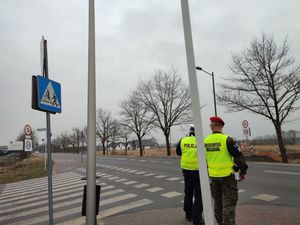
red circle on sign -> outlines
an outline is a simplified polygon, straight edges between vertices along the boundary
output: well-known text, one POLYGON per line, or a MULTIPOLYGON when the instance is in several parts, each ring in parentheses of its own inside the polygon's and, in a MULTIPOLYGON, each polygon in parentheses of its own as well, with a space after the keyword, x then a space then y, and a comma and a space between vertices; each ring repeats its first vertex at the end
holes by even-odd
POLYGON ((30 125, 25 125, 24 130, 25 135, 31 135, 32 133, 32 129, 30 125))
POLYGON ((247 128, 249 124, 247 120, 243 120, 242 122, 242 126, 245 128, 247 128))

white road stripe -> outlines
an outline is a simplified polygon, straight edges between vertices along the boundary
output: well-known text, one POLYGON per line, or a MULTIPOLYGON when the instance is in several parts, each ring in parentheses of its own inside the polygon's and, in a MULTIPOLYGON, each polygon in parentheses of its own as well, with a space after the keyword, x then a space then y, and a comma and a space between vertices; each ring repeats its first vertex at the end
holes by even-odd
POLYGON ((151 186, 148 184, 143 183, 141 184, 136 185, 133 187, 137 188, 141 188, 151 186))
POLYGON ((102 197, 112 195, 118 193, 124 192, 124 190, 122 189, 118 189, 116 190, 105 192, 101 194, 100 193, 100 197, 102 197))
POLYGON ((159 161, 153 161, 153 160, 150 162, 157 163, 159 161))
POLYGON ((296 172, 281 171, 269 170, 265 170, 264 172, 277 174, 292 175, 298 175, 299 177, 300 173, 296 172))
POLYGON ((104 176, 101 177, 104 178, 112 177, 112 175, 106 175, 104 176))
POLYGON ((153 203, 154 202, 148 199, 142 199, 137 201, 128 203, 120 206, 115 207, 105 210, 100 213, 100 218, 108 217, 109 216, 113 215, 117 213, 123 212, 128 210, 131 209, 139 207, 153 203))
POLYGON ((156 178, 164 178, 168 176, 163 175, 159 175, 157 176, 153 176, 156 178))
MULTIPOLYGON (((124 205, 119 206, 109 209, 102 211, 100 211, 100 216, 98 216, 98 219, 102 219, 109 216, 126 211, 130 209, 136 208, 153 203, 154 202, 148 199, 143 199, 137 201, 128 203, 124 205)), ((66 224, 85 224, 85 219, 86 218, 82 217, 75 220, 73 220, 66 224)), ((75 208, 71 210, 72 213, 67 212, 68 215, 71 215, 77 212, 75 208)), ((66 215, 66 214, 67 213, 63 214, 66 215)), ((63 224, 65 224, 64 222, 63 224)))
MULTIPOLYGON (((46 194, 48 193, 48 190, 46 189, 38 192, 35 190, 21 193, 19 192, 1 197, 0 198, 1 203, 10 202, 10 201, 19 200, 24 198, 28 198, 32 196, 46 194)), ((66 186, 67 185, 58 186, 60 187, 53 188, 53 192, 64 190, 77 187, 79 186, 83 187, 85 183, 74 183, 74 184, 66 186)))
POLYGON ((149 174, 144 174, 144 176, 153 176, 157 174, 152 173, 147 173, 149 174))
MULTIPOLYGON (((34 183, 24 185, 21 183, 17 186, 12 187, 8 185, 5 186, 5 190, 1 193, 1 195, 5 193, 5 194, 7 193, 14 192, 21 189, 22 191, 29 190, 45 188, 46 187, 47 189, 48 185, 48 181, 40 183, 38 183, 32 182, 34 183)), ((71 183, 74 181, 80 181, 80 176, 68 179, 69 178, 67 178, 60 181, 53 182, 53 187, 54 187, 59 184, 66 183, 71 183)))
POLYGON ((161 196, 169 198, 171 198, 182 195, 183 194, 178 192, 172 191, 174 192, 170 192, 162 194, 161 195, 161 196))
POLYGON ((100 205, 102 206, 113 203, 118 202, 124 200, 125 200, 136 197, 138 195, 134 194, 130 194, 132 193, 124 195, 123 195, 111 198, 104 200, 101 201, 100 205))
POLYGON ((132 173, 137 172, 137 170, 130 170, 127 172, 132 173))
POLYGON ((166 164, 171 164, 173 162, 163 162, 166 164))
POLYGON ((123 178, 122 179, 114 180, 117 182, 121 182, 129 180, 127 179, 123 178))
POLYGON ((243 189, 239 189, 238 192, 239 193, 245 192, 247 190, 243 189))
POLYGON ((137 181, 127 181, 129 182, 125 182, 122 184, 128 185, 137 183, 137 181))
MULTIPOLYGON (((64 211, 60 211, 56 213, 54 213, 54 219, 57 219, 71 215, 76 214, 80 215, 81 210, 81 206, 77 207, 74 207, 70 209, 68 209, 64 211)), ((137 196, 134 194, 126 194, 128 195, 119 196, 114 198, 101 201, 101 205, 106 205, 120 201, 132 198, 137 196)), ((22 224, 34 224, 38 223, 47 222, 49 218, 48 214, 43 216, 35 217, 36 218, 31 218, 27 220, 22 220, 22 224)), ((132 208, 134 208, 142 206, 146 204, 148 202, 140 200, 138 201, 132 202, 131 205, 132 205, 136 206, 132 208)), ((83 225, 85 221, 85 217, 80 217, 76 220, 72 220, 72 223, 69 224, 77 224, 82 221, 83 225)), ((127 204, 119 206, 118 205, 119 209, 121 207, 131 209, 127 207, 131 203, 127 203, 127 204)), ((102 212, 100 211, 101 214, 106 211, 107 213, 109 209, 102 212)), ((103 214, 100 218, 104 218, 103 214)), ((116 213, 110 214, 112 215, 119 212, 114 212, 116 213)), ((115 209, 118 207, 115 207, 111 209, 115 209)), ((13 224, 8 224, 11 225, 16 223, 11 223, 13 224)))
POLYGON ((114 180, 119 178, 121 177, 111 177, 107 179, 111 180, 114 180))
POLYGON ((171 181, 180 180, 180 178, 174 177, 170 178, 168 178, 165 180, 171 181))
MULTIPOLYGON (((19 205, 20 204, 24 205, 24 204, 36 201, 40 201, 44 199, 48 199, 48 195, 45 194, 44 196, 40 196, 34 197, 20 201, 17 202, 17 203, 9 201, 9 203, 5 204, 2 203, 0 206, 0 210, 2 208, 8 208, 11 206, 19 205)), ((72 189, 68 189, 65 191, 58 192, 54 192, 53 195, 54 201, 57 201, 57 197, 56 196, 66 195, 75 192, 79 191, 78 192, 82 193, 83 189, 83 187, 76 188, 72 187, 72 189)), ((101 187, 101 191, 114 188, 114 186, 110 185, 111 186, 107 186, 101 187)), ((29 207, 27 204, 26 207, 29 207)))
POLYGON ((137 161, 143 162, 147 161, 145 160, 139 160, 137 161))
POLYGON ((151 192, 155 192, 160 191, 165 189, 160 187, 155 187, 153 188, 147 189, 147 191, 151 192))
POLYGON ((279 198, 279 196, 272 195, 266 194, 261 194, 251 197, 255 199, 256 199, 270 202, 271 201, 279 198))
POLYGON ((125 169, 121 170, 121 171, 125 172, 131 170, 129 169, 125 169))

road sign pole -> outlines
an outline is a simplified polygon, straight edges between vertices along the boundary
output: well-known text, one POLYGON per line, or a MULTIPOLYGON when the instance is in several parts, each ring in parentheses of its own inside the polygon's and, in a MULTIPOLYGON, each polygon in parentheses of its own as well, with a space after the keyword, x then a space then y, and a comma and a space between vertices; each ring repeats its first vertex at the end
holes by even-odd
POLYGON ((198 88, 195 66, 195 62, 193 44, 191 27, 188 0, 181 0, 182 14, 184 33, 186 52, 188 70, 190 90, 191 90, 192 109, 194 122, 195 126, 195 130, 197 142, 197 153, 198 157, 199 169, 200 181, 204 213, 205 225, 214 225, 212 205, 210 188, 207 170, 206 160, 206 156, 204 151, 204 147, 203 136, 201 115, 200 106, 200 102, 198 88))
POLYGON ((94 0, 89 0, 89 17, 88 52, 88 119, 87 117, 88 123, 87 152, 87 196, 86 207, 87 211, 86 216, 86 225, 95 225, 96 221, 96 105, 95 68, 95 27, 94 4, 94 0))
MULTIPOLYGON (((50 113, 48 112, 46 112, 46 119, 47 139, 47 149, 48 169, 48 196, 49 216, 49 225, 53 225, 53 202, 52 183, 52 167, 51 148, 51 134, 50 117, 50 113)), ((48 72, 48 68, 47 49, 47 41, 46 39, 45 41, 43 37, 44 56, 43 64, 43 76, 48 79, 49 77, 48 72)))

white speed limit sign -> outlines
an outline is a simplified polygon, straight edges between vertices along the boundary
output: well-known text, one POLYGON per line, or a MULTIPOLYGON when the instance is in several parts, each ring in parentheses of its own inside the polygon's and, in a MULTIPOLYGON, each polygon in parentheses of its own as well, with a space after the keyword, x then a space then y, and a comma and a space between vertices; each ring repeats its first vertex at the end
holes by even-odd
POLYGON ((243 128, 247 128, 249 124, 247 120, 243 120, 242 123, 243 128))
POLYGON ((25 145, 24 143, 25 151, 32 151, 32 140, 30 139, 25 139, 25 145))

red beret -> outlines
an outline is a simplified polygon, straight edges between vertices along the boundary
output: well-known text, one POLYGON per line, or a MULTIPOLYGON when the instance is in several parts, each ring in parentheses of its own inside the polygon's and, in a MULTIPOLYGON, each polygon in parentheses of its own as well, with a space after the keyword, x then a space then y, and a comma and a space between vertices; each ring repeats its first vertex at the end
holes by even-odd
POLYGON ((223 125, 225 125, 225 123, 222 118, 215 116, 211 117, 210 116, 210 121, 213 122, 218 122, 222 124, 223 125))

